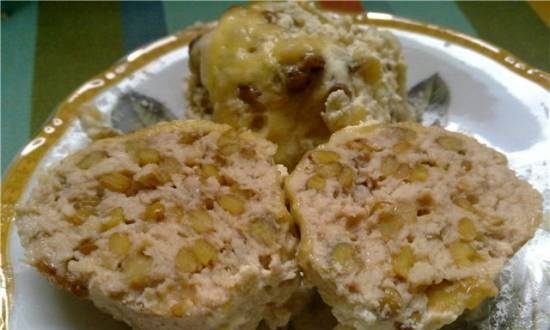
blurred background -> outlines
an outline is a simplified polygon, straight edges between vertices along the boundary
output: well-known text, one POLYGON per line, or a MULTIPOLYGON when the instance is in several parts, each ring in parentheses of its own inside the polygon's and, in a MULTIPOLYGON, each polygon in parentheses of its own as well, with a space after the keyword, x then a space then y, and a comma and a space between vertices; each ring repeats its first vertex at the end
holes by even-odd
MULTIPOLYGON (((226 8, 244 2, 228 1, 207 1, 164 2, 156 1, 134 2, 15 2, 1 1, 1 168, 3 173, 13 157, 41 126, 60 102, 82 83, 106 69, 115 61, 142 45, 186 27, 197 21, 215 20, 226 8)), ((366 1, 331 2, 324 6, 357 11, 362 10, 382 12, 446 27, 487 41, 512 53, 520 59, 537 68, 550 72, 550 2, 538 1, 499 2, 418 1, 414 2, 366 1)))

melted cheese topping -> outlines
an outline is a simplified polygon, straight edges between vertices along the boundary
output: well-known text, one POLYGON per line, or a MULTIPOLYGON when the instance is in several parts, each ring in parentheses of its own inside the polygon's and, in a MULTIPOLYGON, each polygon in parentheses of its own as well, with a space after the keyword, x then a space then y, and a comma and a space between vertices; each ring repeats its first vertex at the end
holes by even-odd
POLYGON ((262 90, 277 92, 273 79, 282 64, 295 64, 304 58, 305 54, 312 54, 319 53, 325 41, 320 37, 310 36, 294 36, 289 34, 281 27, 270 23, 259 10, 238 7, 232 9, 225 14, 220 21, 218 27, 212 35, 208 47, 207 75, 203 80, 210 93, 210 97, 213 102, 222 102, 229 96, 237 97, 238 86, 245 84, 254 84, 262 90))
POLYGON ((207 75, 203 81, 210 92, 211 101, 216 102, 222 101, 229 96, 237 97, 237 86, 244 83, 255 83, 260 82, 269 87, 265 82, 270 81, 277 67, 277 62, 273 55, 274 46, 281 33, 281 28, 267 23, 264 17, 259 12, 242 8, 234 8, 225 14, 220 21, 218 27, 212 35, 208 48, 207 75))
POLYGON ((325 42, 321 37, 289 34, 280 26, 270 23, 259 9, 234 8, 225 14, 220 21, 217 29, 211 34, 206 53, 201 64, 207 66, 200 70, 203 74, 202 80, 209 93, 210 100, 214 106, 213 119, 236 127, 243 126, 257 128, 261 134, 280 145, 275 160, 291 167, 297 162, 304 151, 325 140, 328 135, 328 130, 319 113, 324 105, 319 103, 307 104, 308 98, 287 97, 280 65, 292 65, 302 60, 306 54, 319 54, 325 42), (251 86, 262 92, 258 97, 260 103, 269 107, 260 113, 243 113, 235 110, 235 102, 239 102, 239 86, 251 86), (311 117, 309 123, 302 122, 305 115, 311 117))
POLYGON ((233 8, 224 14, 215 29, 202 37, 198 52, 191 51, 191 63, 199 62, 199 68, 193 71, 200 77, 195 92, 191 85, 191 92, 202 93, 199 107, 208 106, 207 116, 217 122, 227 123, 234 127, 248 127, 277 144, 278 150, 274 160, 292 169, 304 152, 327 140, 331 132, 346 126, 365 121, 389 122, 396 120, 410 119, 409 110, 403 97, 404 69, 398 43, 387 33, 379 32, 373 29, 364 30, 354 27, 350 18, 326 15, 303 4, 289 3, 261 3, 242 8, 233 8), (193 59, 193 53, 200 54, 193 59))

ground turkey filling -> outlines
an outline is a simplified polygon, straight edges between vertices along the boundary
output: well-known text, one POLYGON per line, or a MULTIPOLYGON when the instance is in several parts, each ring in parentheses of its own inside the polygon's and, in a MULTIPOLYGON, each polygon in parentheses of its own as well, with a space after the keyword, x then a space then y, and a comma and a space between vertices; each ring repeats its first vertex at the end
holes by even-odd
POLYGON ((358 329, 365 329, 375 324, 404 329, 434 329, 451 322, 466 309, 473 309, 486 298, 497 295, 497 289, 493 281, 505 262, 534 232, 540 220, 541 196, 508 168, 503 155, 478 143, 474 139, 438 128, 426 128, 413 124, 397 124, 388 126, 360 126, 347 128, 333 135, 328 143, 306 154, 288 180, 287 187, 294 213, 300 224, 302 237, 299 259, 307 279, 317 286, 324 300, 332 306, 335 315, 343 325, 358 329))
POLYGON ((293 225, 284 203, 281 172, 272 159, 276 146, 245 131, 236 131, 228 126, 196 121, 163 124, 132 135, 100 141, 64 160, 48 172, 23 208, 17 225, 30 262, 56 282, 84 297, 93 289, 142 313, 177 317, 202 314, 213 310, 220 314, 238 310, 237 298, 254 302, 259 315, 268 304, 274 306, 285 302, 296 283, 296 266, 293 258, 297 240, 291 232, 293 225), (282 294, 270 294, 271 290, 279 290, 282 294))

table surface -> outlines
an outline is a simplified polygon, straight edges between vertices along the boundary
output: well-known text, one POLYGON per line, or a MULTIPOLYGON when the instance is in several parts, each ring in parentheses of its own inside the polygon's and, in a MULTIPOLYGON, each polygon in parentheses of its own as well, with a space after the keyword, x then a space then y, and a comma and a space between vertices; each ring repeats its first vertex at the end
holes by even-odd
MULTIPOLYGON (((12 3, 3 1, 1 26, 1 169, 3 174, 11 160, 39 129, 59 103, 82 83, 105 69, 118 59, 142 45, 190 25, 197 21, 207 21, 215 19, 227 8, 238 3, 234 1, 212 2, 189 1, 185 2, 71 2, 12 3)), ((446 27, 482 39, 507 50, 534 67, 550 72, 550 2, 429 2, 351 1, 346 3, 325 3, 324 6, 336 6, 356 10, 382 12, 446 27)))

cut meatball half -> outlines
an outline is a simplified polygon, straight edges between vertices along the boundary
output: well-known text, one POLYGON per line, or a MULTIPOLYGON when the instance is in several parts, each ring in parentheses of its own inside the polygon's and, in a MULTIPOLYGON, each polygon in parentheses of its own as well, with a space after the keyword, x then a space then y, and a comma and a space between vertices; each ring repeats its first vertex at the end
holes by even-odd
POLYGON ((541 219, 541 196, 527 183, 517 178, 503 155, 469 137, 434 127, 427 128, 413 123, 348 127, 334 134, 327 144, 307 153, 287 181, 286 188, 291 201, 292 211, 300 225, 301 237, 299 260, 307 280, 317 287, 322 297, 331 306, 343 329, 436 329, 455 320, 466 309, 473 309, 487 298, 495 296, 498 291, 494 279, 510 256, 533 235, 541 219))
POLYGON ((137 329, 254 329, 263 319, 273 328, 284 325, 290 316, 285 304, 298 285, 297 267, 294 259, 297 241, 292 220, 285 206, 282 182, 286 170, 274 164, 275 145, 247 131, 238 131, 228 126, 202 121, 164 123, 126 136, 98 141, 54 165, 32 193, 30 199, 21 207, 17 225, 29 262, 56 283, 80 296, 88 297, 101 309, 137 329))

